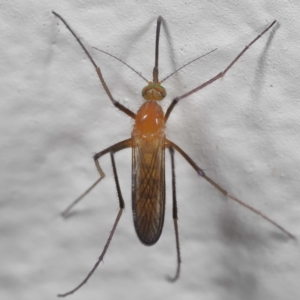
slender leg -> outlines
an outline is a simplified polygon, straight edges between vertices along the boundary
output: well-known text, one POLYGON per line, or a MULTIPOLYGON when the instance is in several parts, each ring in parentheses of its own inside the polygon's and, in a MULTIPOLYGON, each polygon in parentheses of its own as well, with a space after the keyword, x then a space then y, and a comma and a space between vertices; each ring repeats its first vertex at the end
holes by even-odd
POLYGON ((95 182, 81 195, 72 202, 61 214, 64 218, 67 218, 69 215, 69 213, 74 206, 79 202, 95 187, 105 176, 104 172, 102 177, 101 177, 95 182))
POLYGON ((53 14, 60 19, 75 38, 80 45, 84 51, 95 68, 99 78, 106 93, 115 107, 116 107, 132 118, 135 119, 135 113, 134 113, 123 105, 113 98, 107 85, 103 77, 100 69, 95 62, 88 51, 79 38, 65 20, 60 15, 53 11, 52 12, 53 14))
POLYGON ((172 282, 176 281, 179 277, 180 273, 181 258, 180 251, 179 234, 178 227, 178 211, 176 195, 176 182, 175 171, 174 150, 171 144, 169 148, 171 158, 172 176, 172 188, 173 208, 173 216, 175 235, 176 242, 177 262, 177 267, 176 272, 174 277, 168 277, 168 280, 172 282))
POLYGON ((258 210, 247 204, 236 197, 230 194, 223 188, 205 174, 203 170, 199 167, 197 165, 181 148, 169 140, 166 140, 166 144, 171 146, 168 147, 172 147, 182 155, 190 165, 194 168, 198 175, 202 177, 217 189, 224 195, 250 210, 272 224, 292 239, 297 240, 296 237, 284 228, 274 221, 258 210))
POLYGON ((168 119, 170 114, 177 103, 181 100, 200 90, 209 85, 218 79, 224 77, 227 72, 237 61, 250 47, 253 44, 264 34, 276 23, 275 19, 269 26, 250 43, 243 49, 227 67, 221 72, 209 80, 205 82, 199 86, 184 94, 180 96, 175 98, 171 103, 167 110, 166 114, 165 115, 165 121, 166 123, 168 119))
POLYGON ((153 82, 155 83, 159 82, 158 77, 158 71, 159 53, 159 44, 160 32, 161 24, 163 21, 163 19, 160 15, 157 20, 156 35, 155 52, 155 65, 153 71, 153 82))
POLYGON ((116 183, 117 191, 119 202, 119 211, 116 218, 111 231, 102 252, 97 261, 91 270, 85 278, 80 284, 70 291, 66 293, 62 294, 58 294, 58 297, 64 297, 72 294, 79 289, 85 284, 95 271, 100 263, 103 259, 109 246, 122 214, 125 207, 124 199, 123 198, 120 187, 118 177, 116 166, 114 158, 114 153, 120 150, 131 146, 131 139, 129 139, 119 143, 100 152, 94 156, 97 168, 100 174, 104 174, 97 160, 103 155, 109 152, 110 153, 113 170, 114 178, 116 183))
POLYGON ((105 176, 105 174, 100 166, 98 159, 105 154, 109 153, 111 151, 115 152, 131 147, 131 139, 129 139, 120 142, 98 153, 94 156, 94 161, 97 169, 100 175, 100 178, 94 183, 81 195, 70 204, 61 214, 65 219, 69 214, 70 210, 88 194, 105 176))

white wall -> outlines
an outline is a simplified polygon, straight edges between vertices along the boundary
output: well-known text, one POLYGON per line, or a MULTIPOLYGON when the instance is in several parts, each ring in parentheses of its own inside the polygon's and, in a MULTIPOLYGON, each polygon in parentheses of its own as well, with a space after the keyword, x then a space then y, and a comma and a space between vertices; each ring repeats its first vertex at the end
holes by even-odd
MULTIPOLYGON (((112 106, 99 83, 93 67, 70 33, 50 11, 61 13, 90 49, 101 68, 114 97, 136 112, 142 101, 140 94, 145 83, 124 65, 90 48, 98 47, 118 56, 150 79, 153 66, 156 19, 159 14, 165 19, 170 35, 168 42, 164 29, 162 33, 160 67, 162 77, 194 58, 217 47, 218 51, 184 69, 165 83, 168 95, 163 107, 167 107, 173 97, 183 94, 221 71, 241 49, 276 18, 278 25, 255 44, 223 79, 180 103, 169 119, 167 136, 179 145, 214 179, 230 192, 268 215, 298 237, 300 223, 299 178, 300 168, 299 35, 299 7, 283 1, 172 1, 67 1, 17 1, 1 4, 0 15, 0 85, 1 112, 0 165, 0 228, 1 236, 0 259, 0 299, 56 299, 56 294, 70 290, 83 279, 101 252, 117 212, 118 205, 109 156, 100 160, 108 178, 74 210, 73 217, 63 221, 58 214, 98 177, 91 155, 131 135, 132 121, 112 106)), ((273 299, 299 299, 300 254, 299 246, 266 221, 222 196, 219 192, 200 178, 180 156, 176 155, 177 184, 180 238, 183 264, 180 280, 174 284, 167 282, 164 276, 175 272, 175 244, 171 217, 170 160, 166 153, 167 201, 165 228, 158 244, 152 247, 145 247, 137 240, 132 223, 130 195, 131 179, 130 150, 117 154, 118 171, 127 207, 105 259, 89 282, 69 299, 273 299)))

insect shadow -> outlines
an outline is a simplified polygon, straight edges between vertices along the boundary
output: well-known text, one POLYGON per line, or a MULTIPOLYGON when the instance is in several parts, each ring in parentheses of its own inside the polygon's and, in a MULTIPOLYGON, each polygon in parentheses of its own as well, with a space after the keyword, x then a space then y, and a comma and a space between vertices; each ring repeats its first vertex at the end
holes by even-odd
MULTIPOLYGON (((94 161, 100 177, 97 181, 63 211, 62 215, 66 217, 72 208, 88 194, 105 176, 98 160, 105 154, 110 155, 119 204, 119 210, 114 223, 103 250, 96 263, 82 282, 70 291, 57 296, 63 297, 71 294, 78 290, 87 282, 103 259, 109 246, 123 212, 125 205, 121 190, 114 156, 116 152, 128 148, 132 148, 132 210, 135 230, 140 241, 147 246, 154 245, 159 239, 163 228, 165 211, 165 149, 169 149, 171 160, 172 190, 172 211, 175 234, 177 258, 176 274, 168 279, 173 282, 179 278, 181 261, 178 225, 178 212, 177 208, 175 166, 174 154, 176 150, 187 161, 200 177, 204 179, 227 197, 245 207, 275 226, 290 238, 297 239, 291 233, 261 212, 242 201, 230 193, 209 177, 205 173, 181 148, 166 137, 165 132, 166 124, 170 115, 177 103, 223 77, 249 48, 277 22, 274 21, 246 46, 229 64, 224 70, 190 91, 173 99, 165 114, 158 102, 166 98, 166 91, 161 83, 188 64, 181 67, 162 80, 159 80, 158 68, 159 62, 159 47, 160 31, 163 18, 159 16, 157 20, 155 50, 155 64, 153 70, 153 80, 149 81, 130 66, 120 59, 111 54, 99 49, 98 50, 117 59, 143 78, 148 83, 142 90, 142 95, 145 101, 136 114, 114 99, 102 75, 101 70, 79 38, 65 20, 57 12, 52 13, 61 20, 80 45, 94 67, 101 83, 108 97, 114 106, 130 117, 135 121, 130 138, 115 144, 99 152, 94 155, 94 161)), ((189 64, 203 56, 200 56, 188 63, 189 64)))

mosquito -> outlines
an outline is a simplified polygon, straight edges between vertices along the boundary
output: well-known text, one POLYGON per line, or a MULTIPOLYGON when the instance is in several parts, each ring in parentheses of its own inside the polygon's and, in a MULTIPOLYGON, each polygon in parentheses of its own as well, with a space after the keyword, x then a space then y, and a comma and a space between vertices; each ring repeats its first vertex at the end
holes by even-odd
MULTIPOLYGON (((165 132, 166 124, 170 115, 177 103, 204 88, 224 76, 247 50, 276 23, 276 19, 268 26, 239 53, 224 70, 195 88, 184 94, 173 99, 165 114, 158 102, 166 98, 166 89, 160 84, 166 79, 159 81, 158 71, 159 55, 159 46, 160 30, 163 19, 160 15, 157 20, 155 50, 155 62, 153 70, 153 81, 147 81, 147 85, 142 90, 142 95, 145 101, 136 113, 133 112, 114 99, 102 75, 101 70, 79 38, 65 20, 57 13, 53 11, 54 15, 60 19, 75 38, 93 65, 101 83, 108 97, 114 106, 130 117, 135 121, 130 138, 115 144, 94 155, 94 161, 100 177, 94 184, 62 212, 63 217, 105 177, 105 175, 99 163, 99 159, 106 154, 110 155, 119 203, 119 210, 103 250, 96 263, 81 283, 68 292, 57 295, 61 298, 72 294, 83 286, 89 279, 103 260, 114 234, 125 207, 124 201, 119 183, 117 169, 114 157, 115 153, 126 148, 132 148, 132 207, 134 227, 140 241, 147 246, 154 245, 160 238, 164 222, 165 206, 165 149, 169 150, 171 159, 173 219, 175 234, 177 261, 175 276, 169 278, 170 282, 179 279, 181 260, 179 238, 176 190, 175 164, 174 155, 176 150, 188 162, 198 175, 207 181, 224 195, 250 210, 272 224, 289 237, 296 240, 295 236, 263 213, 242 201, 230 193, 209 177, 205 173, 181 148, 166 137, 165 132)), ((106 52, 99 49, 101 51, 116 58, 124 64, 128 66, 125 62, 106 52)))

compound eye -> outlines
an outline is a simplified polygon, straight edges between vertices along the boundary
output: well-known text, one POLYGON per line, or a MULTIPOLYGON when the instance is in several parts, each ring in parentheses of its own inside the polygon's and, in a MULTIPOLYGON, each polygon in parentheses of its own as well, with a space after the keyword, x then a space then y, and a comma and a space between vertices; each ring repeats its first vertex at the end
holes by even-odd
POLYGON ((165 88, 160 85, 160 83, 155 84, 151 82, 149 82, 149 84, 145 87, 144 87, 142 91, 142 95, 145 100, 155 101, 159 101, 164 99, 166 95, 166 91, 165 88))

